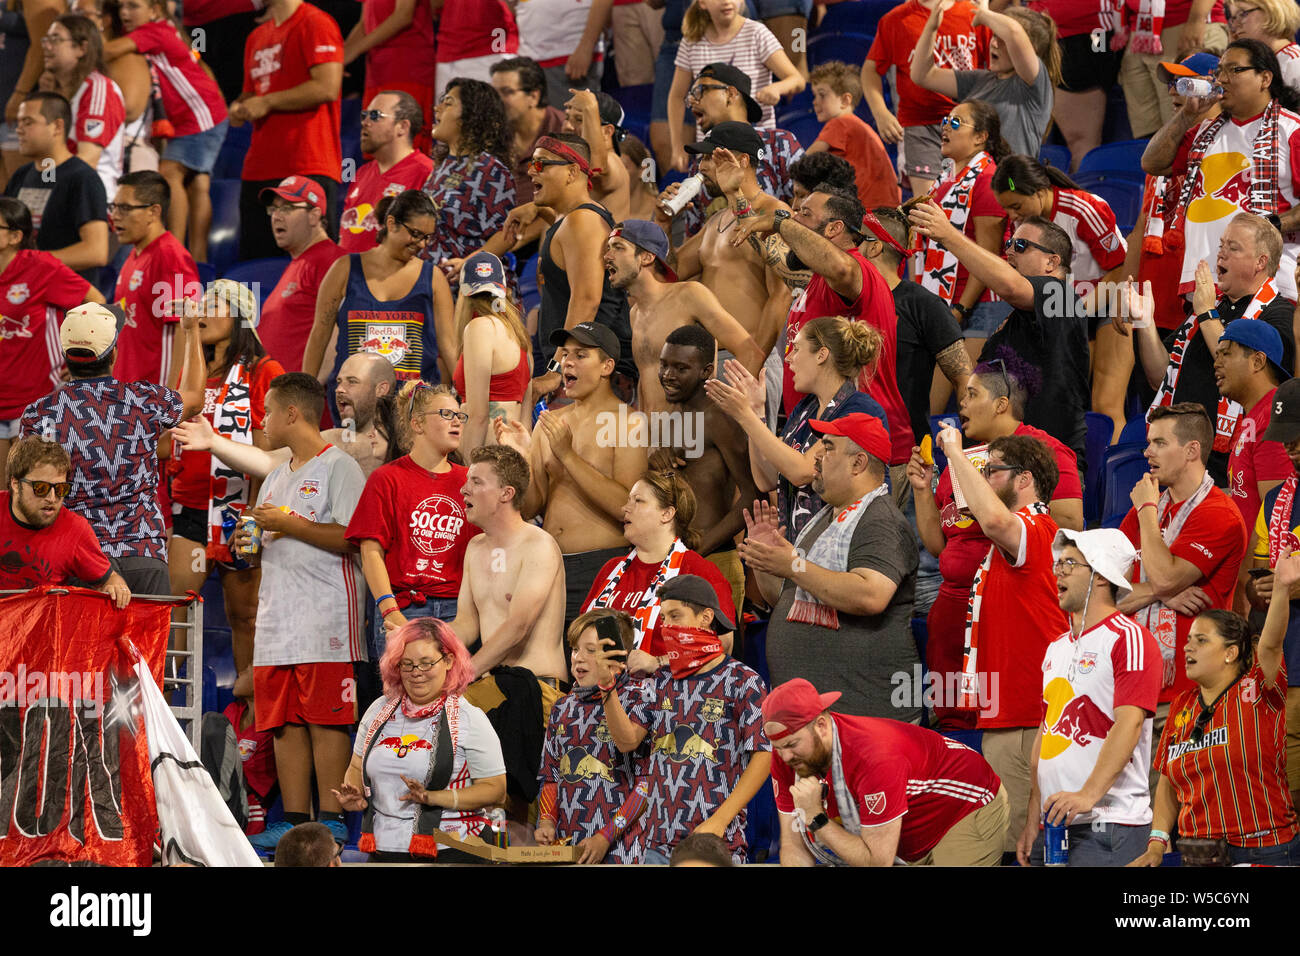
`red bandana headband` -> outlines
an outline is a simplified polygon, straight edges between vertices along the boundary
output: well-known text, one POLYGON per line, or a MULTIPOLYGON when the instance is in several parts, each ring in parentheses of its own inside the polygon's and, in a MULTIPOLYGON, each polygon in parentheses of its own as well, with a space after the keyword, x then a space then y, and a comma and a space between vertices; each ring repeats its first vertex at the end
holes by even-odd
POLYGON ((877 217, 871 211, 866 211, 863 220, 863 227, 876 239, 898 252, 902 258, 899 265, 899 277, 904 279, 905 275, 904 269, 907 261, 911 255, 884 227, 877 217))
POLYGON ((592 178, 593 170, 588 161, 569 146, 550 136, 542 136, 535 145, 536 148, 552 152, 567 159, 576 165, 587 176, 589 189, 593 187, 592 178))

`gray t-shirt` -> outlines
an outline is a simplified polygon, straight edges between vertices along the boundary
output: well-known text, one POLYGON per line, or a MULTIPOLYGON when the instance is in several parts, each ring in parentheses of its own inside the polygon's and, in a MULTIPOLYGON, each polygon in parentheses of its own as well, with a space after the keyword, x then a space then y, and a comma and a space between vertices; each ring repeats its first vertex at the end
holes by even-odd
MULTIPOLYGON (((838 691, 843 695, 834 707, 840 713, 915 722, 920 716, 919 700, 921 688, 915 688, 920 671, 920 660, 910 625, 919 552, 910 525, 892 501, 883 496, 871 502, 853 532, 848 567, 874 570, 898 584, 895 594, 883 613, 869 617, 838 612, 839 630, 786 620, 797 590, 793 582, 786 582, 768 627, 766 650, 772 686, 800 676, 811 681, 821 692, 838 691), (899 706, 891 699, 898 694, 899 706)), ((800 546, 808 549, 829 524, 829 512, 813 521, 800 546)))
POLYGON ((1050 120, 1053 103, 1053 90, 1047 68, 1040 62, 1037 76, 1032 86, 1025 83, 1016 73, 1002 80, 989 70, 956 71, 957 101, 962 102, 976 99, 986 102, 995 107, 999 115, 1003 136, 1013 153, 1037 157, 1050 120))

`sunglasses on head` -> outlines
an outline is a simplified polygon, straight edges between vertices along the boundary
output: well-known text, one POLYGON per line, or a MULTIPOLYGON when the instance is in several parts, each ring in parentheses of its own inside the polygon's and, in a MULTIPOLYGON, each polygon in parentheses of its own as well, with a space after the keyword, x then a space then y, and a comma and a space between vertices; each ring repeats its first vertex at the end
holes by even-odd
POLYGON ((72 487, 71 483, 66 481, 53 483, 45 481, 40 481, 21 478, 20 482, 29 485, 38 499, 48 497, 52 489, 59 499, 66 498, 70 492, 72 487))
POLYGON ((540 175, 546 167, 562 165, 572 165, 572 162, 567 160, 560 160, 535 158, 531 160, 527 167, 529 172, 535 175, 540 175))
POLYGON ((1007 241, 1004 248, 1005 251, 1013 251, 1018 254, 1022 254, 1030 247, 1034 248, 1046 254, 1055 255, 1054 251, 1034 241, 1023 238, 1012 238, 1007 241))

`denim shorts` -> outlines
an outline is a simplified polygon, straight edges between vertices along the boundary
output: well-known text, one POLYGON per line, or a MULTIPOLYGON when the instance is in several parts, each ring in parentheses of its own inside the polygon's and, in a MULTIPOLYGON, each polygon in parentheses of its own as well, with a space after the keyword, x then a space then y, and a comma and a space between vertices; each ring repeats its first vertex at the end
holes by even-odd
MULTIPOLYGON (((436 617, 448 623, 455 618, 458 598, 431 598, 423 605, 410 604, 400 612, 408 621, 423 618, 436 617)), ((382 656, 387 644, 387 633, 383 623, 383 616, 376 610, 373 615, 370 637, 370 650, 373 660, 378 660, 382 656)))
POLYGON ((1011 312, 1011 307, 1008 303, 999 301, 977 303, 971 313, 963 330, 963 338, 985 339, 991 336, 1011 312))
POLYGON ((228 118, 207 131, 167 140, 160 159, 178 163, 188 169, 201 174, 211 173, 228 129, 228 118))
POLYGON ((800 15, 807 18, 811 11, 814 0, 745 0, 749 9, 751 18, 765 20, 781 16, 800 15))
MULTIPOLYGON (((667 103, 675 72, 675 61, 680 43, 665 40, 661 45, 654 67, 654 84, 651 109, 651 122, 667 122, 667 103)), ((689 122, 692 118, 688 112, 686 117, 689 122)))

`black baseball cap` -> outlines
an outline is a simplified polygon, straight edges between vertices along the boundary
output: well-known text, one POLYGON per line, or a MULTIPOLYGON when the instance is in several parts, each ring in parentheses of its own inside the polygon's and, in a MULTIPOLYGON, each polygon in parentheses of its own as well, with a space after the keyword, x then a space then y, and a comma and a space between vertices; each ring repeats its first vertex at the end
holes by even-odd
POLYGON ((695 83, 702 79, 713 79, 737 89, 746 104, 747 118, 750 123, 757 123, 762 119, 763 107, 751 96, 752 82, 748 75, 731 64, 716 62, 705 66, 695 78, 695 83))
POLYGON ((555 347, 563 347, 571 338, 586 346, 598 348, 609 357, 617 361, 620 357, 621 350, 617 336, 609 327, 595 322, 583 322, 570 329, 564 328, 553 331, 550 336, 550 344, 555 347))
POLYGON ((613 149, 616 154, 621 155, 621 142, 626 134, 624 127, 625 113, 623 108, 614 97, 602 91, 597 91, 595 95, 597 100, 600 122, 604 125, 610 125, 614 126, 613 149))
POLYGON ((713 611, 715 632, 723 633, 735 630, 735 625, 720 609, 718 596, 710 583, 700 576, 680 573, 663 584, 659 593, 660 601, 677 600, 709 608, 713 611))
POLYGON ((698 154, 708 154, 718 147, 750 156, 755 166, 763 153, 763 143, 757 131, 750 124, 733 121, 728 121, 714 125, 703 140, 684 146, 686 152, 698 154))
POLYGON ((1292 378, 1280 384, 1273 395, 1270 421, 1262 436, 1262 440, 1286 443, 1293 442, 1300 438, 1300 379, 1292 378))

